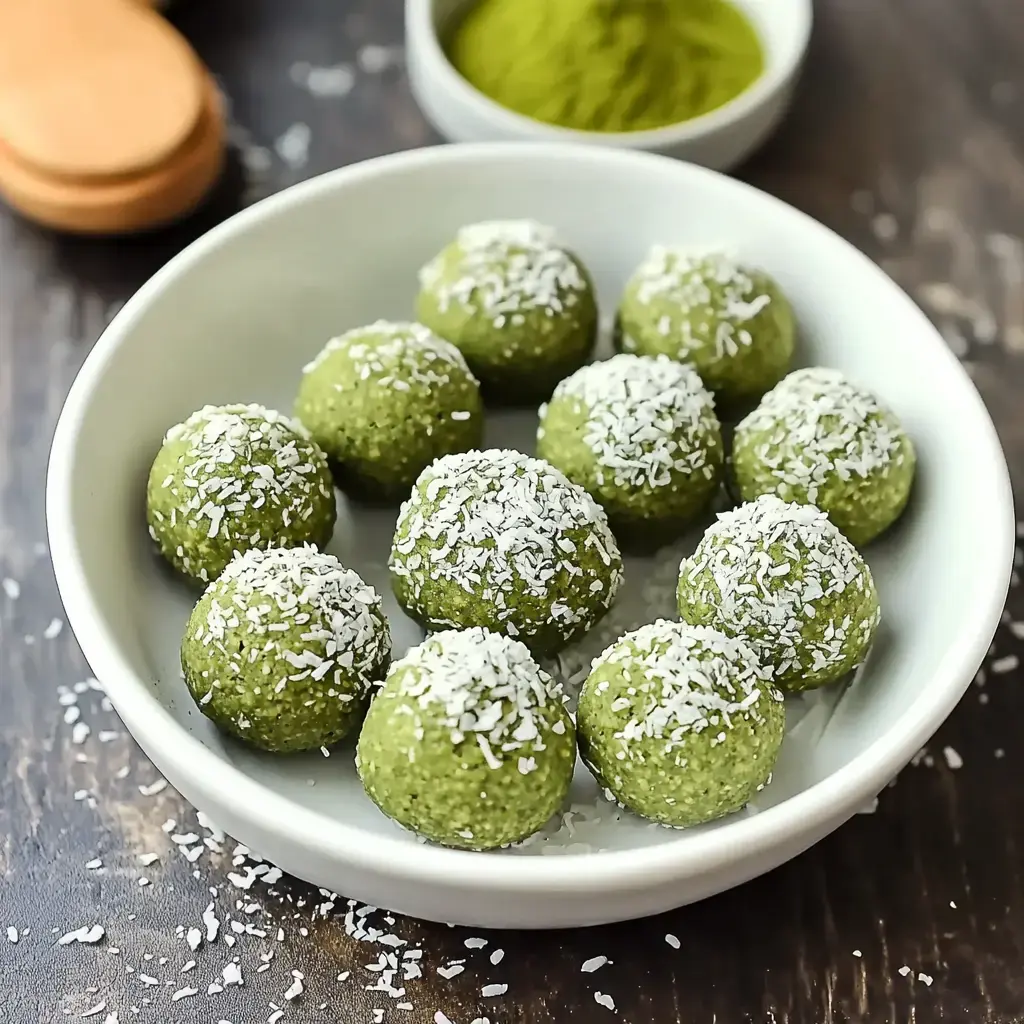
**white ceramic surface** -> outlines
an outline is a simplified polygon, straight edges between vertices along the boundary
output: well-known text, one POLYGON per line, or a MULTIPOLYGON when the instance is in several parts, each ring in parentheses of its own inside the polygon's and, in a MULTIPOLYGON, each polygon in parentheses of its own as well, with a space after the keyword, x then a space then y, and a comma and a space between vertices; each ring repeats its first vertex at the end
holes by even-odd
POLYGON ((719 170, 728 170, 741 162, 772 135, 789 108, 808 43, 812 21, 812 0, 734 0, 752 21, 766 47, 766 69, 761 78, 740 96, 708 114, 668 128, 632 133, 600 133, 576 131, 548 125, 510 111, 479 92, 454 70, 439 44, 439 36, 470 0, 406 0, 407 61, 412 90, 424 114, 444 137, 454 142, 523 141, 587 143, 663 154, 719 170))
MULTIPOLYGON (((68 617, 86 655, 134 737, 176 788, 232 835, 298 876, 361 900, 417 916, 483 926, 548 927, 590 924, 650 914, 707 896, 770 869, 812 845, 872 799, 932 734, 960 698, 982 660, 1002 608, 1012 558, 1013 518, 1006 467, 991 422, 970 381, 923 315, 870 261, 830 231, 775 199, 712 172, 660 157, 587 147, 535 144, 442 147, 373 160, 299 185, 248 209, 196 242, 149 281, 115 318, 87 360, 69 396, 54 437, 46 508, 54 565, 68 617), (554 224, 592 270, 605 314, 612 310, 627 276, 653 242, 724 245, 773 273, 793 301, 802 331, 800 361, 836 365, 879 393, 897 410, 919 449, 919 477, 910 507, 898 526, 868 552, 886 613, 879 642, 857 680, 814 701, 791 704, 786 754, 757 811, 687 832, 667 831, 609 811, 574 837, 555 828, 526 849, 486 855, 420 845, 381 816, 360 791, 349 751, 290 759, 258 755, 220 737, 192 704, 179 677, 176 650, 192 594, 155 560, 143 525, 144 482, 164 430, 206 402, 254 401, 289 408, 303 364, 335 333, 380 317, 409 317, 418 268, 467 221, 528 216, 554 224), (604 850, 584 853, 580 840, 604 850)), ((629 594, 591 645, 562 659, 563 674, 576 675, 613 631, 670 605, 677 552, 627 566, 629 594)), ((384 590, 391 517, 347 508, 333 549, 384 590)), ((513 445, 529 438, 533 419, 520 415, 489 420, 490 442, 513 445)), ((389 600, 398 649, 420 637, 389 600)), ((594 789, 581 770, 573 799, 593 807, 594 789)))

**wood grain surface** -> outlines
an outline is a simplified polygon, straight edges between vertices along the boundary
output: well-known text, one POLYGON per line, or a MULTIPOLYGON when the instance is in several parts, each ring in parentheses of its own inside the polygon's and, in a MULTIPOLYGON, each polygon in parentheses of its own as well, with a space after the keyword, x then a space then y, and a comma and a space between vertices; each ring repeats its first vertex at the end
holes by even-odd
MULTIPOLYGON (((238 888, 252 862, 233 864, 231 841, 218 842, 171 789, 151 792, 156 775, 102 699, 63 619, 45 547, 43 486, 50 436, 66 390, 89 348, 120 303, 182 245, 247 201, 328 168, 389 151, 436 142, 410 98, 400 61, 401 0, 180 0, 171 15, 214 70, 231 100, 238 157, 218 196, 191 222, 157 235, 114 243, 70 240, 45 233, 0 210, 0 679, 0 1022, 148 1021, 164 1024, 344 1021, 539 1024, 620 1020, 640 1024, 1024 1022, 1024 750, 1017 741, 1024 718, 1020 671, 1024 602, 1016 589, 984 673, 916 766, 906 769, 877 805, 788 866, 733 892, 656 920, 574 933, 485 935, 482 949, 465 930, 366 917, 404 946, 360 941, 345 904, 287 879, 238 888), (57 942, 68 931, 98 923, 106 931, 97 942, 57 942), (421 976, 392 981, 387 955, 421 966, 421 976), (208 942, 202 912, 212 903, 221 934, 208 942), (367 990, 383 977, 405 996, 367 990), (594 956, 612 960, 589 973, 580 969, 594 956)), ((796 109, 782 131, 740 174, 825 222, 869 253, 923 304, 971 371, 996 421, 1015 474, 1024 466, 1024 71, 1024 4, 1015 0, 821 0, 811 54, 796 109)))

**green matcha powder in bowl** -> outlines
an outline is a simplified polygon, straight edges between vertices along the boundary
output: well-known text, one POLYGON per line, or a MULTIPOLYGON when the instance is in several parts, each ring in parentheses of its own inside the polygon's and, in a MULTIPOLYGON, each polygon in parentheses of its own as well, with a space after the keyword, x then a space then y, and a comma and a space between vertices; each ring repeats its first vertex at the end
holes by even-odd
POLYGON ((510 110, 546 124, 587 132, 626 133, 657 129, 684 122, 721 107, 745 91, 761 76, 765 65, 763 49, 755 29, 740 10, 724 0, 476 0, 453 27, 445 48, 452 66, 477 90, 510 110))

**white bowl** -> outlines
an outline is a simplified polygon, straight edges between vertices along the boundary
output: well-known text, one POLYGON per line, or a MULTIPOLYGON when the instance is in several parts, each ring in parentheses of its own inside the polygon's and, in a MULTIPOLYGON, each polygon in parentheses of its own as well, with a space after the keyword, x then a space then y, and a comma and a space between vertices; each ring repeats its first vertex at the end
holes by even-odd
MULTIPOLYGON (((132 298, 99 340, 72 387, 56 431, 49 470, 47 512, 54 566, 68 617, 90 663, 134 737, 175 787, 237 839, 304 879, 373 904, 424 918, 493 927, 568 927, 647 915, 711 895, 775 867, 825 836, 879 793, 948 716, 981 662, 999 619, 1010 572, 1014 526, 1006 466, 992 424, 972 384, 923 314, 876 266, 832 232, 774 198, 702 168, 648 155, 563 145, 446 146, 378 159, 308 181, 252 207, 210 232, 169 263, 132 298), (875 390, 898 412, 918 447, 921 466, 913 500, 902 521, 868 552, 883 602, 885 629, 856 682, 819 698, 791 732, 775 779, 753 813, 680 833, 609 815, 581 833, 602 852, 581 852, 564 833, 519 851, 480 855, 421 845, 384 818, 362 794, 348 751, 290 759, 259 755, 225 739, 197 712, 178 675, 177 646, 193 597, 154 558, 143 522, 144 482, 164 430, 207 402, 259 401, 288 409, 304 363, 335 333, 377 318, 409 316, 419 267, 466 222, 529 216, 555 225, 592 270, 604 312, 612 311, 625 279, 653 242, 726 245, 773 274, 792 299, 803 332, 801 360, 837 366, 875 390)), ((348 509, 334 549, 383 590, 392 516, 348 509)), ((676 558, 664 556, 626 568, 633 594, 590 648, 664 600, 674 578, 676 558)), ((514 444, 534 429, 532 416, 492 417, 490 442, 514 444)), ((421 634, 389 603, 398 650, 421 634)), ((593 799, 581 770, 576 799, 593 799)))
POLYGON ((734 0, 756 27, 765 47, 766 67, 761 77, 739 97, 705 115, 662 129, 628 133, 607 133, 576 131, 543 123, 511 111, 487 97, 465 80, 450 64, 438 40, 449 24, 471 0, 406 0, 407 63, 412 90, 423 112, 441 135, 454 142, 522 141, 587 143, 663 154, 719 170, 730 170, 766 141, 787 113, 809 40, 812 21, 812 0, 734 0))

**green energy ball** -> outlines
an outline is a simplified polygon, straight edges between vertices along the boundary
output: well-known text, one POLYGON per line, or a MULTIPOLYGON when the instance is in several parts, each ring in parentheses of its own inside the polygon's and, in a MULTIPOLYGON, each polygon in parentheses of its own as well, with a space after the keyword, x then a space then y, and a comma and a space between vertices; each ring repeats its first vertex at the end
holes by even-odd
POLYGON ((400 510, 389 564, 395 596, 408 614, 430 630, 479 626, 519 639, 536 654, 553 654, 590 629, 610 608, 622 579, 622 559, 604 512, 585 491, 544 461, 509 450, 487 450, 443 457, 425 470, 400 510))
POLYGON ((765 396, 758 407, 737 426, 734 439, 733 466, 735 483, 744 501, 769 492, 786 501, 818 505, 854 544, 865 545, 897 520, 907 504, 915 474, 916 458, 913 445, 896 416, 869 392, 853 384, 835 369, 813 368, 793 371, 765 396))
POLYGON ((539 401, 549 396, 556 383, 585 363, 595 344, 599 316, 594 289, 587 271, 574 255, 557 244, 553 229, 528 221, 494 221, 465 226, 448 246, 421 270, 417 318, 460 349, 490 398, 509 405, 539 401))
POLYGON ((436 843, 473 850, 487 850, 517 842, 537 832, 561 807, 569 789, 576 759, 574 729, 559 686, 539 667, 524 644, 480 628, 436 633, 393 665, 386 681, 371 703, 357 745, 357 768, 367 794, 383 812, 403 826, 436 843))
POLYGON ((720 426, 714 411, 714 402, 692 367, 661 356, 649 357, 622 354, 584 367, 558 385, 549 404, 542 407, 536 452, 591 494, 603 506, 618 540, 630 548, 654 548, 675 539, 707 504, 721 482, 724 455, 720 426))
POLYGON ((674 827, 696 826, 742 809, 768 783, 783 740, 785 721, 784 698, 772 683, 771 674, 748 644, 709 628, 659 620, 623 636, 596 659, 579 695, 577 726, 582 759, 612 799, 643 817, 674 827))
POLYGON ((856 549, 816 506, 785 503, 773 495, 765 495, 720 516, 708 530, 692 556, 681 563, 677 593, 680 615, 685 622, 716 628, 729 636, 743 638, 773 672, 774 681, 781 689, 792 692, 819 687, 835 681, 860 665, 868 654, 880 617, 879 601, 870 569, 856 549))
POLYGON ((334 745, 357 727, 368 702, 371 685, 383 677, 389 663, 391 644, 389 628, 377 593, 354 572, 343 567, 334 556, 307 548, 251 550, 233 560, 215 582, 210 585, 193 610, 181 646, 181 662, 186 684, 199 709, 224 731, 256 747, 278 753, 296 752, 334 745))
POLYGON ((694 253, 678 248, 655 246, 628 282, 618 312, 615 342, 619 350, 646 355, 662 354, 694 366, 708 388, 726 407, 734 408, 756 399, 780 380, 789 368, 795 345, 795 322, 790 304, 772 279, 761 271, 739 265, 720 252, 694 253))
POLYGON ((478 385, 459 350, 420 324, 379 322, 334 337, 314 361, 306 366, 294 412, 328 456, 341 487, 362 495, 381 498, 405 497, 421 471, 439 456, 480 446, 483 434, 483 408, 478 385))
POLYGON ((299 422, 257 405, 235 405, 219 407, 207 406, 169 430, 150 470, 147 491, 147 516, 150 534, 166 559, 180 571, 205 583, 216 578, 236 553, 279 546, 292 547, 308 543, 323 546, 330 540, 336 519, 335 495, 326 457, 299 422))

